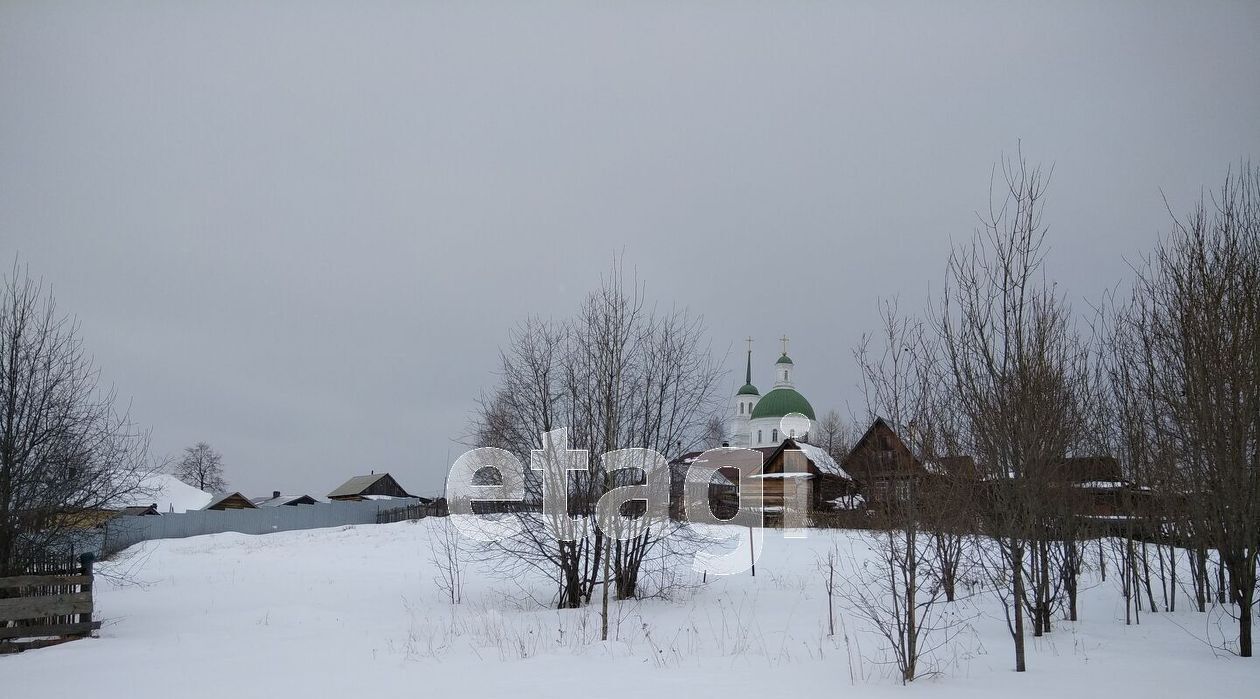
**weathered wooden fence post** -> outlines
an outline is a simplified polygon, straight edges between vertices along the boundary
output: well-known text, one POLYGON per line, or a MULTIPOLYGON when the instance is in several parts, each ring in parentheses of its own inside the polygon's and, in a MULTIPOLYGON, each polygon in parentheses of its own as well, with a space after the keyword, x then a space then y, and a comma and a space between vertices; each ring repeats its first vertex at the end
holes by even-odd
MULTIPOLYGON (((80 571, 81 575, 85 577, 86 581, 80 586, 80 591, 88 595, 89 600, 93 600, 93 571, 95 555, 92 551, 79 555, 80 571)), ((79 623, 91 625, 92 619, 92 611, 85 613, 80 613, 77 619, 79 623)), ((82 635, 90 635, 90 630, 82 635)), ((90 606, 94 610, 94 601, 90 606)))

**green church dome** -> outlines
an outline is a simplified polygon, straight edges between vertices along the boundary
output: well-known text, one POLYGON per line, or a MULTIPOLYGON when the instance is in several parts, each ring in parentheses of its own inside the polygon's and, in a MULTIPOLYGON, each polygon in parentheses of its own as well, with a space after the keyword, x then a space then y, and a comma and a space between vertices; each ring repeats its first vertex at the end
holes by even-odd
POLYGON ((756 403, 751 415, 751 419, 783 417, 791 413, 800 413, 812 420, 816 419, 814 411, 809 402, 796 390, 789 388, 775 388, 769 392, 756 403))
POLYGON ((785 354, 784 354, 777 360, 776 364, 786 364, 790 365, 794 364, 792 360, 785 354))
POLYGON ((756 396, 760 395, 758 390, 752 383, 747 383, 737 391, 737 395, 751 395, 756 396))

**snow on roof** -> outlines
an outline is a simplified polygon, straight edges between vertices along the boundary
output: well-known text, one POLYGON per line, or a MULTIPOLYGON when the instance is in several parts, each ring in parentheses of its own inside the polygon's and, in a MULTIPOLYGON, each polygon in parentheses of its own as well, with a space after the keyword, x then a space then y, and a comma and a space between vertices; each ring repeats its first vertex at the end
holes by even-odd
POLYGON ((1077 487, 1084 489, 1111 490, 1116 490, 1124 488, 1126 484, 1120 481, 1088 481, 1079 483, 1078 482, 1077 487))
POLYGON ((294 501, 309 497, 311 499, 318 502, 318 498, 304 494, 288 495, 281 494, 280 496, 252 498, 251 502, 258 507, 277 506, 284 506, 294 501))
POLYGON ((691 484, 704 483, 721 486, 734 486, 738 483, 720 470, 715 470, 710 472, 706 470, 693 472, 689 469, 683 473, 682 481, 691 484), (704 475, 708 475, 707 479, 701 476, 704 475))
POLYGON ((866 506, 865 500, 863 496, 859 494, 841 496, 828 501, 832 505, 834 509, 843 510, 859 510, 866 506))
POLYGON ((122 509, 128 507, 145 507, 154 503, 159 513, 179 513, 201 509, 212 501, 213 496, 181 481, 177 478, 168 474, 155 473, 145 477, 140 482, 140 487, 134 492, 120 498, 113 504, 115 509, 122 509))
POLYGON ((803 442, 797 442, 797 446, 821 473, 842 477, 849 480, 853 480, 851 476, 836 462, 828 452, 820 447, 803 442))
POLYGON ((797 478, 802 478, 806 479, 813 478, 813 474, 805 472, 801 472, 799 473, 778 473, 758 474, 750 476, 748 478, 759 479, 774 479, 797 478))
POLYGON ((922 464, 925 471, 932 475, 941 476, 946 476, 950 475, 948 469, 936 459, 923 459, 922 464))

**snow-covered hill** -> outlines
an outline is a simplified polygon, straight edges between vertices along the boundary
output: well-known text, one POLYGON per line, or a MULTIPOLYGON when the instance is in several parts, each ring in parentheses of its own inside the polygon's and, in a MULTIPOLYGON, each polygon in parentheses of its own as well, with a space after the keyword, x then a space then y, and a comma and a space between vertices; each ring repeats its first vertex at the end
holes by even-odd
POLYGON ((138 506, 143 507, 156 503, 159 513, 179 513, 201 509, 213 499, 212 495, 185 483, 170 474, 154 473, 143 478, 138 489, 126 497, 119 500, 112 505, 117 508, 138 506))
POLYGON ((974 617, 965 631, 936 658, 941 673, 903 689, 878 662, 879 644, 845 609, 840 609, 841 634, 826 636, 826 601, 815 560, 834 543, 863 553, 860 534, 814 530, 806 540, 785 540, 770 532, 756 575, 712 578, 675 598, 614 605, 613 641, 600 644, 597 609, 556 612, 531 599, 549 594, 539 582, 470 571, 465 604, 452 607, 434 585, 435 569, 428 559, 428 532, 443 520, 256 535, 227 534, 143 543, 103 570, 128 571, 139 584, 99 583, 100 637, 0 659, 0 681, 5 697, 217 698, 227 691, 239 696, 660 697, 680 695, 738 697, 1064 697, 1253 696, 1260 679, 1260 661, 1219 654, 1195 638, 1228 630, 1228 620, 1189 612, 1145 615, 1140 626, 1125 626, 1117 584, 1091 580, 1080 602, 1082 622, 1061 622, 1049 637, 1029 641, 1029 673, 1015 674, 1004 618, 988 596, 956 604, 959 617, 974 617))

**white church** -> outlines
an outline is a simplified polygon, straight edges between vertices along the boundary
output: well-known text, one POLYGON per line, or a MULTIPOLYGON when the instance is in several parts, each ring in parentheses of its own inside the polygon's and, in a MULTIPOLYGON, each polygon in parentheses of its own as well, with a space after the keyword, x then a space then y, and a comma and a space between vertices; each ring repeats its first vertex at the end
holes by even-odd
POLYGON ((783 337, 783 352, 774 364, 775 380, 773 388, 763 396, 752 382, 751 357, 751 339, 747 355, 746 382, 734 395, 728 431, 730 446, 752 448, 776 446, 787 438, 804 440, 816 427, 816 416, 811 404, 794 388, 793 379, 794 363, 787 353, 787 338, 783 337))

